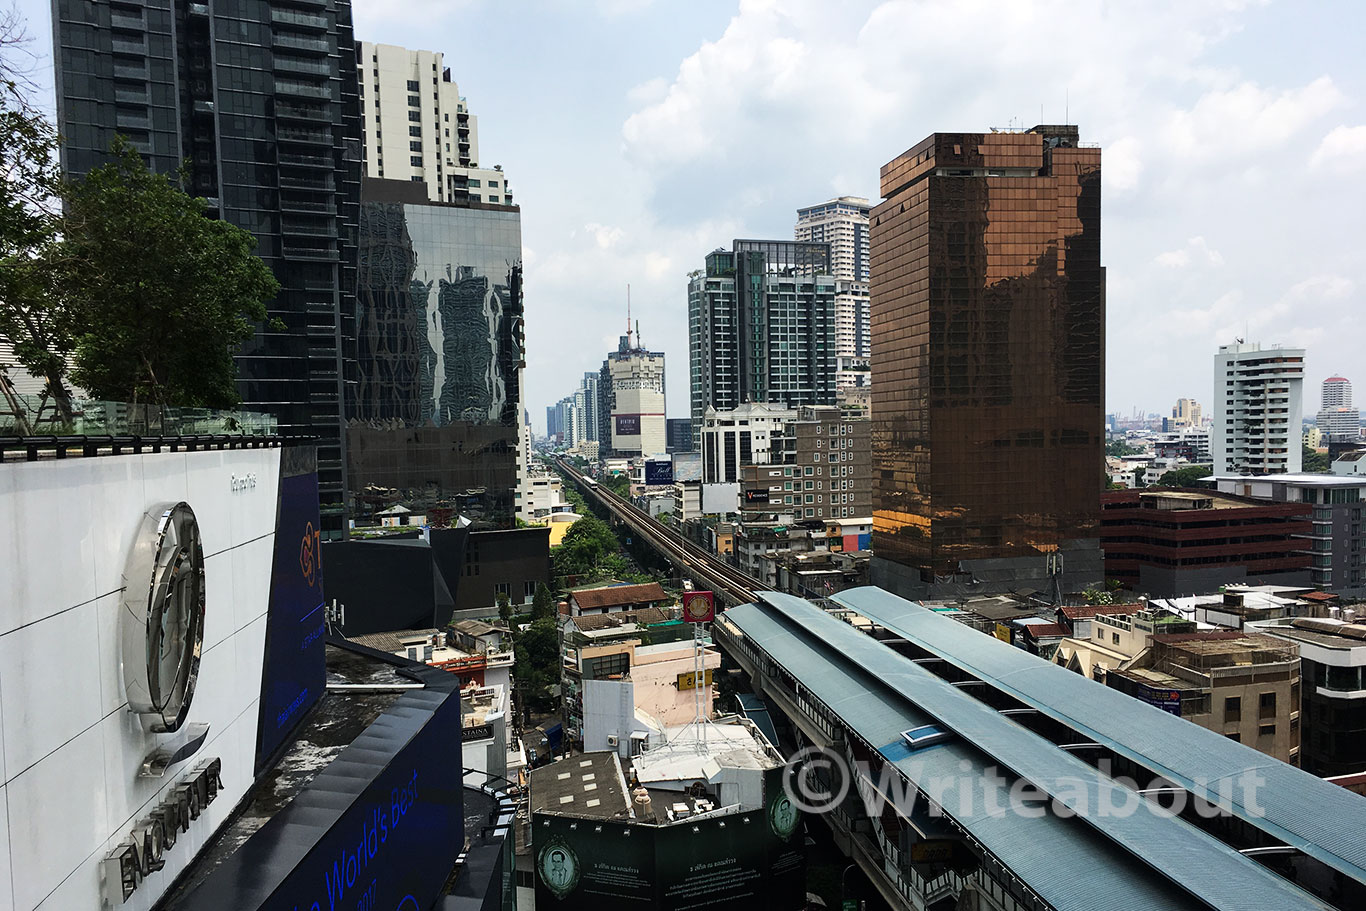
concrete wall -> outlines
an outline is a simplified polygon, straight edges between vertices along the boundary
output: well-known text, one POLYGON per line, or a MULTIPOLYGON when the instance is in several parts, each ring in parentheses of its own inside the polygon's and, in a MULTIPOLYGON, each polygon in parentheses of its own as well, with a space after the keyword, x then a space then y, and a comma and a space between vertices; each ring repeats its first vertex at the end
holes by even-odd
POLYGON ((252 784, 275 527, 281 449, 112 456, 0 465, 0 806, 0 908, 52 911, 101 908, 102 860, 199 760, 221 758, 223 792, 165 854, 166 868, 149 876, 121 908, 146 911, 205 844, 252 784), (178 735, 149 733, 128 707, 121 659, 119 626, 126 562, 147 508, 179 501, 189 502, 197 517, 205 553, 206 611, 200 675, 187 720, 210 724, 207 743, 191 760, 171 767, 165 778, 138 778, 144 756, 178 735), (254 485, 233 484, 234 478, 254 477, 254 485))

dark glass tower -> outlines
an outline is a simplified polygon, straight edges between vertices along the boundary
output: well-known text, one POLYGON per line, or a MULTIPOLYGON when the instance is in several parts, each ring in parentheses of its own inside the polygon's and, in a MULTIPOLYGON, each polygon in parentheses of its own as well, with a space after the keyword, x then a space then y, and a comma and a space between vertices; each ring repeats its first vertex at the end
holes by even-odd
POLYGON ((359 513, 367 514, 396 502, 416 511, 451 509, 483 526, 512 527, 516 509, 517 455, 522 418, 520 381, 524 358, 520 209, 509 205, 429 202, 423 182, 366 179, 361 216, 358 298, 358 381, 349 411, 348 442, 350 480, 359 513))
POLYGON ((718 249, 706 257, 704 270, 691 274, 689 285, 689 329, 692 437, 699 440, 702 417, 708 407, 726 411, 746 402, 780 403, 788 407, 834 404, 836 389, 835 288, 829 244, 787 241, 735 240, 731 250, 718 249))
POLYGON ((1076 126, 1038 126, 1026 132, 932 135, 881 169, 882 203, 873 209, 871 232, 871 307, 873 350, 874 583, 910 596, 1016 588, 1025 580, 1040 591, 1101 580, 1097 534, 1103 458, 1104 322, 1105 275, 1100 261, 1101 153, 1096 147, 1080 147, 1076 126))
POLYGON ((361 130, 350 0, 208 0, 204 3, 181 0, 53 0, 58 124, 63 138, 62 161, 67 174, 82 175, 103 162, 116 133, 126 136, 155 170, 168 173, 187 163, 190 193, 208 199, 213 214, 252 232, 282 289, 268 310, 285 325, 281 332, 262 330, 238 354, 238 386, 245 408, 270 412, 279 419, 281 433, 317 437, 323 528, 335 537, 345 530, 345 448, 342 407, 348 384, 354 383, 354 297, 361 165, 361 130))

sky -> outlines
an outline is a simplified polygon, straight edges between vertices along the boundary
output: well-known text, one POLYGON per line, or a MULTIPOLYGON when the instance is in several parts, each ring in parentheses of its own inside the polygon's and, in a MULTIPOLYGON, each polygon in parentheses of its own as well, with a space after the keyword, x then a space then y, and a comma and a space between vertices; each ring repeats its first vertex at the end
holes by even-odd
MULTIPOLYGON (((702 267, 704 254, 737 238, 791 238, 796 209, 842 194, 878 199, 878 168, 932 132, 975 131, 1068 120, 1103 148, 1102 260, 1107 269, 1107 411, 1167 412, 1184 395, 1210 406, 1214 352, 1236 338, 1307 347, 1305 409, 1316 411, 1321 380, 1339 372, 1366 389, 1366 229, 1366 63, 1358 44, 1366 29, 1366 3, 1250 0, 891 0, 887 1, 735 0, 354 0, 357 39, 442 51, 479 124, 481 165, 502 164, 523 215, 527 349, 526 402, 535 429, 544 431, 545 407, 572 391, 584 371, 595 370, 625 329, 627 285, 645 345, 666 352, 669 415, 688 415, 687 272, 702 267)), ((49 0, 18 0, 49 68, 49 0)))

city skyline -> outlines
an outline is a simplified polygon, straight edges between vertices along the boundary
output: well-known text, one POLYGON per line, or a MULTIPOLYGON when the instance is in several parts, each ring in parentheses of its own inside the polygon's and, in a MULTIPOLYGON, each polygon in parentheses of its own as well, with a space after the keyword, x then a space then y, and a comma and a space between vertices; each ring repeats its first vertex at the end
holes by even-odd
MULTIPOLYGON (((1202 396, 1211 352, 1239 336, 1307 348, 1306 382, 1314 389, 1329 375, 1348 372, 1366 262, 1351 246, 1350 214, 1366 191, 1348 179, 1366 158, 1366 81, 1349 42, 1366 13, 1357 5, 1325 4, 1303 9, 1283 2, 1244 8, 1178 3, 1161 10, 1082 10, 1066 17, 1065 35, 1047 7, 1019 4, 1008 18, 970 7, 952 13, 943 5, 858 4, 831 11, 820 5, 700 2, 682 14, 657 3, 605 0, 581 10, 539 7, 518 26, 519 53, 459 36, 506 27, 505 14, 493 4, 443 5, 379 1, 356 4, 357 39, 440 51, 480 117, 481 140, 515 180, 516 200, 526 211, 528 402, 539 430, 543 408, 614 347, 629 281, 636 311, 669 356, 670 416, 687 414, 686 302, 681 279, 722 237, 789 237, 797 208, 839 195, 876 196, 877 167, 932 129, 971 129, 1065 119, 1081 123, 1107 150, 1106 262, 1110 272, 1106 412, 1165 412, 1177 398, 1202 396), (1055 37, 1071 48, 1064 63, 1050 50, 1055 37), (579 72, 583 78, 546 81, 546 71, 579 72), (1313 43, 1314 55, 1271 51, 1313 43)), ((39 59, 37 80, 50 85, 49 3, 20 0, 39 59)))

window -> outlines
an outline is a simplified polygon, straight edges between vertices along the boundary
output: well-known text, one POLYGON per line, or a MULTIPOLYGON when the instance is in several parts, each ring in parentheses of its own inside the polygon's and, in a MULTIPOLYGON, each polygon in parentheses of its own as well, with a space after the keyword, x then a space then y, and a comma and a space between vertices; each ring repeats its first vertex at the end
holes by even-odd
POLYGON ((410 110, 408 113, 408 120, 416 122, 420 122, 421 116, 420 111, 410 110))
POLYGON ((411 107, 420 107, 421 101, 419 96, 413 95, 408 95, 408 105, 411 107))
POLYGON ((410 164, 414 167, 422 167, 422 160, 421 156, 410 156, 410 164))
POLYGON ((805 508, 805 517, 810 518, 814 516, 814 509, 810 508, 805 508))
POLYGON ((1259 697, 1259 718, 1265 719, 1276 717, 1277 695, 1273 690, 1272 692, 1262 692, 1259 697))
POLYGON ((535 581, 526 581, 524 584, 524 598, 523 603, 528 604, 533 602, 535 596, 537 584, 535 581))
POLYGON ((1264 724, 1259 724, 1258 731, 1258 736, 1274 736, 1276 729, 1275 723, 1262 723, 1264 724))
POLYGON ((473 188, 477 188, 481 187, 481 181, 478 179, 470 178, 468 181, 468 186, 473 188))
POLYGON ((1224 719, 1225 723, 1241 721, 1241 697, 1226 697, 1224 703, 1224 719))
POLYGON ((407 90, 410 92, 415 92, 419 91, 419 82, 415 80, 407 80, 407 90))
POLYGON ((419 141, 410 141, 410 151, 417 152, 422 152, 422 143, 419 141))
POLYGON ((497 583, 495 586, 495 597, 510 597, 510 583, 497 583))
POLYGON ((1118 633, 1112 633, 1112 644, 1119 644, 1120 638, 1118 633))
POLYGON ((410 126, 409 131, 409 135, 413 137, 421 137, 422 131, 420 126, 410 126))

